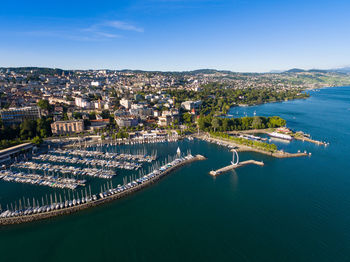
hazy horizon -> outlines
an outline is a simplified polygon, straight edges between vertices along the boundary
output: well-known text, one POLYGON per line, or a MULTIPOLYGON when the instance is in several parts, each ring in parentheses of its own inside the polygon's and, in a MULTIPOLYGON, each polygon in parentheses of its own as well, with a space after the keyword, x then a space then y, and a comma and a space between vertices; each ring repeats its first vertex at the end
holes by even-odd
POLYGON ((350 8, 350 2, 341 0, 306 1, 296 0, 291 3, 272 0, 263 2, 258 1, 200 0, 170 0, 103 1, 103 4, 92 1, 73 1, 48 2, 40 1, 33 2, 22 1, 12 2, 4 2, 0 11, 0 21, 4 26, 0 28, 2 39, 0 43, 0 62, 6 67, 34 66, 43 67, 78 69, 82 70, 104 68, 119 70, 126 68, 133 70, 156 71, 188 71, 204 68, 212 68, 237 72, 268 72, 276 70, 284 71, 292 68, 315 69, 329 69, 349 65, 350 58, 349 39, 350 22, 347 12, 350 8))

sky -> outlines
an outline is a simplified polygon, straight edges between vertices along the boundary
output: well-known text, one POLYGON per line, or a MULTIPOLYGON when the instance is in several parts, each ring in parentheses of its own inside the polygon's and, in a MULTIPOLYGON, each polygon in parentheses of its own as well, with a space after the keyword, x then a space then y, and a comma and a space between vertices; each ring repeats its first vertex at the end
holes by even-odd
POLYGON ((293 68, 314 69, 336 68, 350 65, 350 21, 348 13, 350 9, 350 1, 338 0, 259 0, 146 0, 142 1, 108 0, 35 1, 19 0, 15 1, 3 1, 0 6, 0 67, 37 66, 67 69, 130 69, 172 71, 183 71, 206 68, 244 72, 267 72, 271 70, 285 70, 293 68))

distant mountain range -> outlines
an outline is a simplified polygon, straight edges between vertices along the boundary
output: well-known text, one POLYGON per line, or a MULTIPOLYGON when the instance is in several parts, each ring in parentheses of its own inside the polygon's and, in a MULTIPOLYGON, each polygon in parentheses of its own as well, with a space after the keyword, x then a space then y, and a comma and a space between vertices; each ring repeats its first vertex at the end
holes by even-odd
MULTIPOLYGON (((240 73, 227 70, 205 69, 201 69, 189 71, 166 71, 168 72, 160 71, 155 71, 133 70, 129 69, 119 70, 110 70, 102 69, 100 70, 113 71, 125 72, 142 73, 147 73, 180 74, 213 74, 217 73, 230 74, 260 74, 258 73, 248 72, 244 73, 240 73)), ((62 74, 62 72, 69 72, 80 71, 78 70, 65 70, 57 68, 30 67, 0 67, 0 71, 4 71, 8 70, 13 71, 17 73, 28 73, 32 72, 38 74, 62 74)), ((350 73, 350 66, 346 67, 331 69, 323 69, 325 70, 318 69, 314 69, 306 70, 298 68, 295 68, 283 71, 284 70, 272 70, 266 73, 276 74, 309 72, 320 73, 334 72, 337 73, 350 73)), ((90 70, 81 70, 84 71, 92 71, 90 70)))
POLYGON ((341 67, 343 68, 327 69, 314 69, 306 70, 298 68, 294 68, 289 70, 284 71, 280 70, 273 70, 268 73, 293 73, 310 72, 319 72, 324 73, 329 72, 346 73, 350 73, 350 67, 341 67))

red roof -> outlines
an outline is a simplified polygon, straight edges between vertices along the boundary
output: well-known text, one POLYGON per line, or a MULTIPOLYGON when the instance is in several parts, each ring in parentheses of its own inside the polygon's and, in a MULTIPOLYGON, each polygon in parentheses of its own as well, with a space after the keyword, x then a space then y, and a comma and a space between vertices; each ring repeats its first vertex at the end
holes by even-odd
POLYGON ((96 120, 90 120, 90 122, 109 122, 109 119, 98 119, 96 120))

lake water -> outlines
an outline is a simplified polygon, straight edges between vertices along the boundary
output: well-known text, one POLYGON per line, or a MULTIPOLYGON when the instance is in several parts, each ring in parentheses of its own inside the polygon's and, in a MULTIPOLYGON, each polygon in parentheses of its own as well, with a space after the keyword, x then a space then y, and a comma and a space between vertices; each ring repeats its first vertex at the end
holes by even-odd
MULTIPOLYGON (((179 145, 183 152, 190 148, 192 152, 205 155, 208 160, 190 164, 172 173, 154 185, 121 200, 71 215, 33 223, 0 228, 0 261, 269 261, 350 261, 350 107, 350 87, 339 87, 322 89, 313 93, 310 99, 268 104, 245 108, 232 108, 230 114, 236 115, 263 115, 267 116, 278 115, 286 119, 290 128, 310 133, 313 138, 330 142, 329 146, 325 147, 299 141, 278 145, 288 151, 305 150, 312 153, 311 157, 288 159, 276 159, 255 153, 240 153, 240 160, 252 159, 265 161, 265 167, 247 166, 214 178, 209 175, 209 171, 229 164, 232 155, 227 148, 196 140, 173 143, 149 145, 149 150, 157 149, 161 157, 174 153, 179 145)), ((29 185, 0 182, 0 200, 5 203, 22 196, 43 194, 51 190, 29 185)), ((91 182, 94 186, 102 181, 97 179, 91 182)), ((131 171, 120 172, 120 178, 131 171)))

